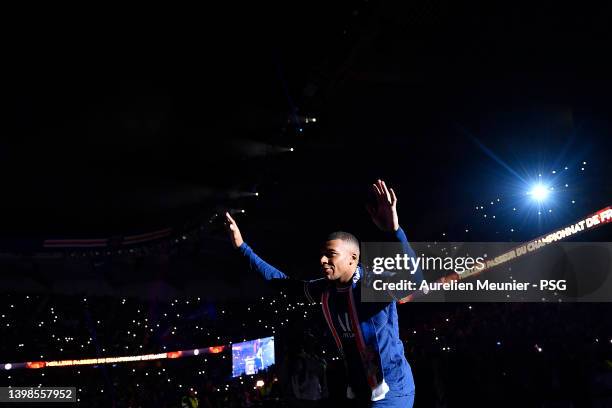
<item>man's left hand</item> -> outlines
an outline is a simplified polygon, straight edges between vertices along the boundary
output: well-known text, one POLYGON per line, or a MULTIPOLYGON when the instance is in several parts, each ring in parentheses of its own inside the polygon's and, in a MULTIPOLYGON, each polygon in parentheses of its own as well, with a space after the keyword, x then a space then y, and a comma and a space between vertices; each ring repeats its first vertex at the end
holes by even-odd
POLYGON ((399 223, 397 211, 397 198, 395 193, 392 188, 388 189, 384 181, 379 179, 377 182, 372 185, 372 191, 374 194, 375 199, 373 203, 367 203, 367 209, 374 223, 380 230, 390 232, 399 230, 399 223))

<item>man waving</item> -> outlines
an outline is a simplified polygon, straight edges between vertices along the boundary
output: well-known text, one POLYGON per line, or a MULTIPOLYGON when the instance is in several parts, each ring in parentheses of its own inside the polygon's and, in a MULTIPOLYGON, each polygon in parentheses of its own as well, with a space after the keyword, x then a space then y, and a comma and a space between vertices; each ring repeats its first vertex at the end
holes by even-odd
MULTIPOLYGON (((331 233, 321 248, 320 263, 322 278, 310 281, 300 281, 292 279, 279 270, 264 261, 245 243, 235 220, 226 212, 226 223, 232 244, 242 256, 248 260, 249 267, 263 276, 266 280, 283 284, 292 294, 305 296, 309 302, 320 302, 323 314, 347 369, 348 386, 347 397, 355 400, 358 406, 379 408, 386 407, 413 407, 415 388, 411 369, 404 355, 404 348, 399 336, 396 302, 392 297, 385 303, 361 302, 361 294, 358 284, 364 273, 359 262, 360 252, 359 242, 354 235, 342 231, 331 233)), ((408 242, 405 234, 399 224, 396 193, 380 179, 371 186, 376 200, 367 207, 372 220, 379 229, 388 234, 390 239, 400 243, 405 253, 413 258, 414 252, 408 242)), ((421 277, 418 270, 417 278, 421 277)))

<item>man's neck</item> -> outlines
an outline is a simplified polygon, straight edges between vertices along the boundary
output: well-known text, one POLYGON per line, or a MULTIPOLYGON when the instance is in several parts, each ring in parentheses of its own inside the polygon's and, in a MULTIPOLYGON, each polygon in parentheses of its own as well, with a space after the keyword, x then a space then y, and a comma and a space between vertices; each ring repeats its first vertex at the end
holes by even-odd
POLYGON ((347 278, 341 278, 336 281, 336 286, 340 288, 344 288, 352 285, 354 273, 347 278))

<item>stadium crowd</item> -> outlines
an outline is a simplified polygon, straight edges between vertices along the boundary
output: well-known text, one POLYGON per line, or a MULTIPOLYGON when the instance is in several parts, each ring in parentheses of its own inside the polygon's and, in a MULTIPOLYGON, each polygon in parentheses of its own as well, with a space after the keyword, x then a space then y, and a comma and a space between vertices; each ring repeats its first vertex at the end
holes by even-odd
MULTIPOLYGON (((175 407, 326 406, 344 402, 344 368, 332 341, 327 335, 318 304, 291 303, 282 292, 251 302, 211 303, 199 298, 176 299, 168 303, 143 301, 134 299, 74 296, 4 295, 0 301, 0 360, 3 366, 0 376, 2 386, 75 386, 81 407, 175 407), (35 369, 5 369, 8 363, 149 354, 226 345, 221 352, 174 359, 35 369), (276 364, 264 372, 232 378, 231 343, 275 335, 276 345, 276 364)), ((612 304, 545 304, 501 303, 445 304, 415 303, 400 306, 400 334, 417 383, 417 405, 438 407, 469 406, 607 406, 612 400, 612 321, 607 317, 612 310, 612 304)))

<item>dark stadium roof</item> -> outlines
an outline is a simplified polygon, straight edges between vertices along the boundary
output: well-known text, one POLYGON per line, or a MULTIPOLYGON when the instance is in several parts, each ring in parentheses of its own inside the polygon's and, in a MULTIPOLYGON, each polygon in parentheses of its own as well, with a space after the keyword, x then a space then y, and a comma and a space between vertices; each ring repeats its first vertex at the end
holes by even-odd
MULTIPOLYGON (((503 5, 424 0, 408 2, 377 1, 254 5, 251 9, 199 10, 106 10, 16 14, 10 49, 4 51, 6 115, 0 153, 2 172, 2 240, 11 244, 55 238, 99 238, 143 233, 168 227, 180 232, 188 225, 199 225, 224 208, 246 209, 240 220, 246 236, 276 256, 290 258, 288 251, 311 253, 319 236, 340 228, 368 238, 373 231, 363 206, 368 183, 381 176, 398 190, 401 220, 411 239, 434 240, 455 230, 455 240, 496 239, 496 228, 471 226, 478 236, 461 236, 474 205, 497 196, 511 175, 495 156, 513 170, 536 164, 545 169, 588 161, 590 166, 576 193, 581 197, 568 221, 610 204, 610 117, 609 13, 584 6, 503 5)), ((209 253, 223 253, 225 246, 219 231, 202 230, 209 253)), ((517 239, 527 239, 539 233, 529 222, 517 239)), ((556 219, 537 227, 546 230, 565 221, 556 219)))

